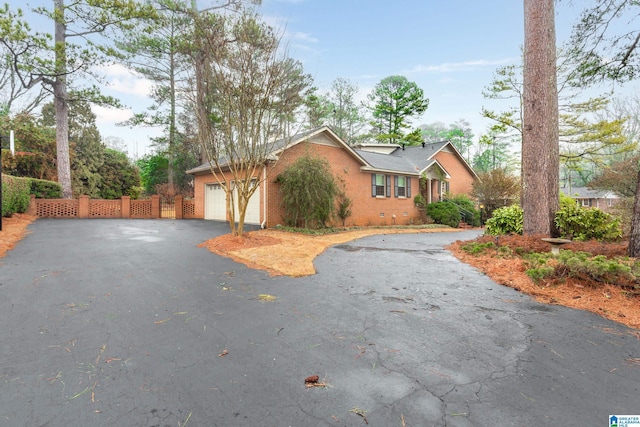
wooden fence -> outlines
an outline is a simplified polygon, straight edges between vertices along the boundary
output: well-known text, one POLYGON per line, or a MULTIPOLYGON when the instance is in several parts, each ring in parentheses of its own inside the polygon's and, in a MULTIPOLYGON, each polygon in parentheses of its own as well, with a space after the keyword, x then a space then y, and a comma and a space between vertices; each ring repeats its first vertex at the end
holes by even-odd
MULTIPOLYGON (((87 196, 81 196, 77 199, 37 199, 32 194, 28 213, 41 218, 129 218, 152 219, 162 218, 160 196, 154 195, 150 199, 138 200, 132 200, 128 195, 116 200, 91 199, 87 196)), ((181 196, 176 196, 174 201, 175 207, 175 219, 186 219, 195 218, 195 206, 193 200, 185 199, 181 196)))

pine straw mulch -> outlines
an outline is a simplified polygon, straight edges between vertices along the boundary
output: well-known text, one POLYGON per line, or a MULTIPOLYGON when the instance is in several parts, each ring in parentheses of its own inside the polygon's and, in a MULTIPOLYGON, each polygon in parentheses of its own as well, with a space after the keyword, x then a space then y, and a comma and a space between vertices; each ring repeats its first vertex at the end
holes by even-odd
POLYGON ((6 252, 14 248, 17 242, 21 240, 27 233, 27 228, 29 224, 35 220, 35 217, 27 214, 14 214, 10 217, 6 218, 1 218, 2 222, 2 231, 0 231, 0 258, 5 256, 6 252))
POLYGON ((273 275, 284 275, 297 277, 316 274, 313 264, 314 259, 328 247, 375 234, 394 234, 436 232, 451 231, 451 227, 441 228, 372 228, 346 231, 320 235, 313 235, 268 229, 244 233, 242 238, 228 234, 208 240, 198 246, 208 248, 211 252, 228 257, 251 268, 264 270, 273 275))
MULTIPOLYGON (((534 283, 525 273, 526 268, 525 263, 520 257, 499 255, 498 250, 489 250, 481 255, 471 255, 460 247, 469 242, 457 241, 447 248, 460 260, 480 270, 497 283, 507 286, 534 297, 539 302, 554 304, 590 311, 612 320, 640 330, 640 296, 630 294, 618 286, 591 280, 586 277, 574 278, 570 277, 543 281, 539 284, 534 283)), ((588 242, 573 242, 562 246, 562 250, 580 251, 608 257, 626 256, 627 243, 603 243, 590 241, 588 242)), ((549 252, 549 245, 536 236, 501 236, 497 240, 498 246, 508 246, 514 251, 518 248, 525 252, 549 252)), ((492 241, 496 242, 496 237, 482 236, 474 241, 481 243, 492 241)))

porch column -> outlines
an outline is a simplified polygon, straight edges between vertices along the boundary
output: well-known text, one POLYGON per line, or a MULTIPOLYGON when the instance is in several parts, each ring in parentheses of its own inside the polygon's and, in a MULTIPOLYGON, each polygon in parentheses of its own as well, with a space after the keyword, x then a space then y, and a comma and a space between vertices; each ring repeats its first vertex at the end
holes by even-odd
POLYGON ((428 202, 429 204, 432 203, 432 181, 429 177, 428 180, 428 186, 427 184, 428 192, 428 202))

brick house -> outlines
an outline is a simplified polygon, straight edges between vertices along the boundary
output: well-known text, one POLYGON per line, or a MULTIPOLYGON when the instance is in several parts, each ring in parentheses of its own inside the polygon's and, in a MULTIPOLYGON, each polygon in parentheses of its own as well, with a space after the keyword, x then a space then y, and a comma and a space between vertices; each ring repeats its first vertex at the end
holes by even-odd
MULTIPOLYGON (((276 177, 299 157, 308 153, 327 159, 331 168, 331 172, 344 192, 351 200, 351 215, 346 220, 345 226, 408 224, 421 220, 421 213, 412 200, 420 191, 428 202, 441 200, 444 194, 470 194, 473 181, 478 177, 453 145, 449 141, 419 146, 404 147, 396 144, 364 144, 352 147, 347 144, 326 125, 293 136, 285 146, 283 142, 275 144, 273 156, 277 161, 268 163, 252 180, 260 186, 249 202, 245 222, 270 227, 284 223, 284 215, 276 177), (421 189, 420 180, 422 176, 424 184, 421 189)), ((213 175, 208 162, 186 172, 194 176, 195 217, 217 220, 227 220, 226 207, 229 199, 213 175)))
POLYGON ((582 207, 589 208, 597 208, 606 212, 612 212, 622 204, 622 200, 618 195, 611 191, 607 191, 592 189, 585 187, 574 187, 570 189, 561 188, 561 192, 567 192, 569 196, 576 200, 577 204, 582 207))

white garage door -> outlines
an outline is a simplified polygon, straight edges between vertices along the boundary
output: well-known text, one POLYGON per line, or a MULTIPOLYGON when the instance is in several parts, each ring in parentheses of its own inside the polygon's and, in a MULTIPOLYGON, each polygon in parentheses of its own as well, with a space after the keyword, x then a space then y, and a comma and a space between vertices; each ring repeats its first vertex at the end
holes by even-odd
POLYGON ((226 221, 226 193, 220 184, 205 184, 205 219, 214 220, 226 221))
MULTIPOLYGON (((245 224, 260 224, 260 191, 258 188, 249 200, 245 216, 245 224)), ((237 190, 234 198, 235 206, 236 218, 236 222, 238 221, 239 217, 237 190)), ((256 181, 253 179, 251 183, 252 187, 256 185, 256 181)))

